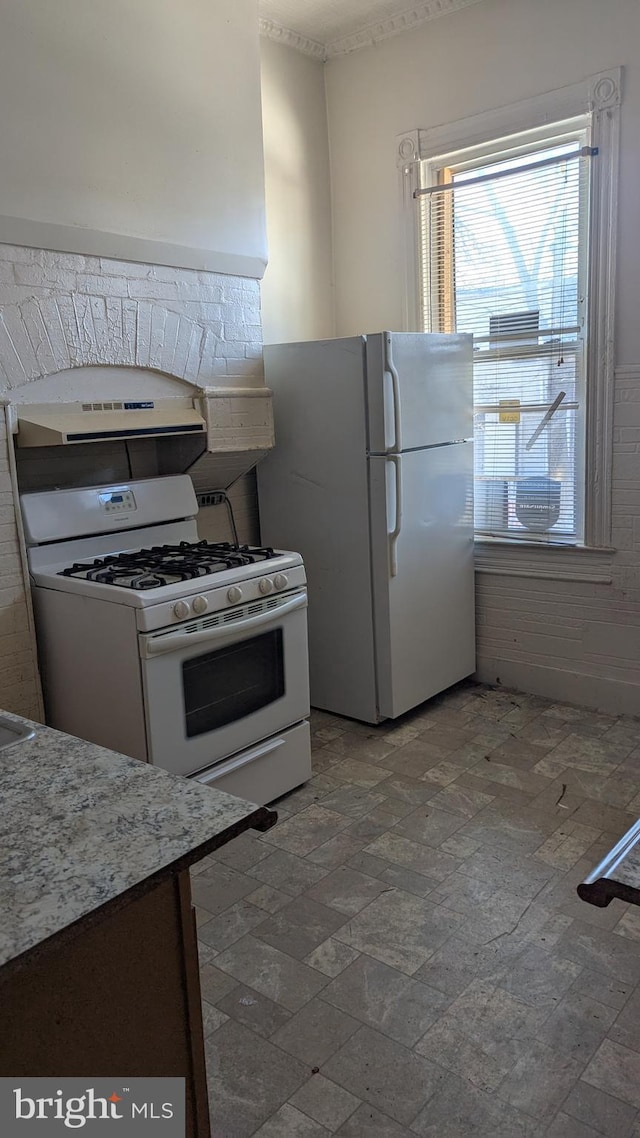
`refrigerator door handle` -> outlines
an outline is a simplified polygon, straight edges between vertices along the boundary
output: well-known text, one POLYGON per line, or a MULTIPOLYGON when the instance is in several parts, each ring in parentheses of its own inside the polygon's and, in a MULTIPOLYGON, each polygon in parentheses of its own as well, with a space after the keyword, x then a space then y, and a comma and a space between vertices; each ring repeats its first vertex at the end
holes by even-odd
POLYGON ((394 527, 389 536, 390 577, 397 576, 397 542, 400 534, 402 521, 402 459, 400 454, 394 454, 389 456, 387 461, 393 464, 395 483, 395 510, 394 527))
POLYGON ((402 451, 401 432, 399 378, 397 370, 393 361, 391 335, 385 335, 385 363, 386 369, 391 376, 392 386, 393 409, 394 425, 393 445, 386 448, 386 454, 392 451, 396 453, 402 451))

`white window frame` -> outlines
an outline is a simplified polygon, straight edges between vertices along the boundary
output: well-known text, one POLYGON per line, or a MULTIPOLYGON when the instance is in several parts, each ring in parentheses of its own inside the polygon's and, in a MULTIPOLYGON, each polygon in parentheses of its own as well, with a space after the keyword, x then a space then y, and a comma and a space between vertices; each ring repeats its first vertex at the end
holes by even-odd
POLYGON ((476 537, 476 568, 499 573, 610 582, 611 524, 611 498, 613 431, 614 321, 621 68, 597 74, 579 83, 534 98, 431 129, 407 131, 397 138, 397 160, 402 194, 405 279, 404 329, 414 331, 421 327, 419 237, 418 214, 413 194, 420 184, 420 163, 448 153, 484 145, 494 139, 504 138, 589 114, 592 146, 597 148, 590 190, 588 343, 586 357, 586 440, 584 543, 579 545, 526 543, 519 539, 476 537))

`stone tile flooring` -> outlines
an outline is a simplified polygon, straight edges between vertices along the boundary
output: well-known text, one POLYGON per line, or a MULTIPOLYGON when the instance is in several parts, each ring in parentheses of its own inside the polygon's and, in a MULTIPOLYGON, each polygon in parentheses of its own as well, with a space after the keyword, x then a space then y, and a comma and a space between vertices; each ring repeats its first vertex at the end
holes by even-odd
POLYGON ((198 913, 213 1138, 409 1138, 416 1135, 432 1138, 579 1138, 640 1136, 640 910, 617 901, 601 911, 579 900, 574 887, 640 814, 640 721, 614 718, 528 696, 466 683, 395 722, 373 727, 313 712, 314 778, 278 803, 279 823, 265 835, 244 834, 195 867, 193 890, 198 913))

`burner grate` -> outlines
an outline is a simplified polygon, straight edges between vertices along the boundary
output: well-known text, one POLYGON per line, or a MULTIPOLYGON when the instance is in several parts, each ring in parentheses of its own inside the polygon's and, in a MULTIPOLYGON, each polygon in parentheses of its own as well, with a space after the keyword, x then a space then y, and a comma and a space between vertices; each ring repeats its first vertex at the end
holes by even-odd
POLYGON ((225 570, 265 561, 276 556, 271 547, 253 547, 226 542, 212 543, 203 540, 193 543, 181 542, 177 545, 167 545, 107 556, 90 562, 76 563, 62 570, 59 575, 81 578, 103 584, 115 585, 136 590, 146 590, 214 574, 225 570))

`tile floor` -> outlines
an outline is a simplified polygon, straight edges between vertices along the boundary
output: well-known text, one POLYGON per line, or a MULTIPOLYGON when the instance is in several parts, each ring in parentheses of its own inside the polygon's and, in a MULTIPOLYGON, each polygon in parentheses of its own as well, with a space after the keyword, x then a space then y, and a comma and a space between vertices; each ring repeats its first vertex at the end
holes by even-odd
POLYGON ((310 783, 278 802, 279 823, 265 835, 245 834, 198 865, 192 884, 198 912, 213 1138, 416 1138, 595 1138, 640 1136, 640 909, 616 901, 601 911, 579 900, 574 887, 640 814, 640 720, 618 719, 516 693, 464 683, 397 722, 371 727, 318 712, 312 718, 315 775, 310 783))

